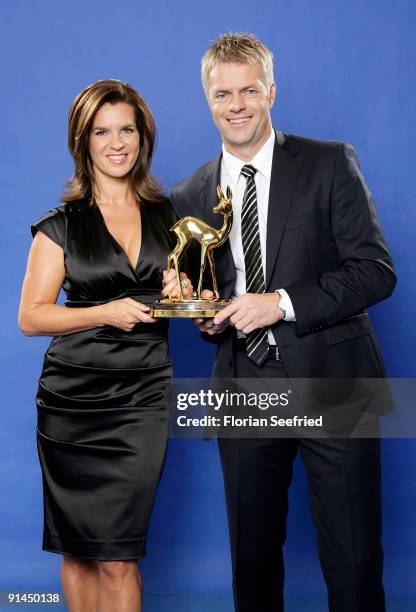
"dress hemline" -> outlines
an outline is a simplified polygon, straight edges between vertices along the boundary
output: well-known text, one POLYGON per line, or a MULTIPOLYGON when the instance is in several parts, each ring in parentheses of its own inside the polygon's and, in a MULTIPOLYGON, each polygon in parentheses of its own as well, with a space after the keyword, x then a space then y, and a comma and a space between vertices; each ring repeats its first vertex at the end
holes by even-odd
POLYGON ((45 536, 43 541, 42 550, 47 552, 85 559, 101 561, 117 561, 138 560, 143 558, 146 554, 146 544, 145 540, 130 540, 124 543, 120 541, 106 542, 108 543, 90 541, 72 540, 70 545, 57 536, 45 536))

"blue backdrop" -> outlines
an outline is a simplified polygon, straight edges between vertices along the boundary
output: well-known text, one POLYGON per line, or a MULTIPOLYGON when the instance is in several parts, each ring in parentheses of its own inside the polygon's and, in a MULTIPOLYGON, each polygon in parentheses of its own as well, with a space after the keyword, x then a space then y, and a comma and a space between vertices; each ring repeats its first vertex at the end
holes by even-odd
MULTIPOLYGON (((1 74, 1 268, 3 341, 0 346, 2 367, 0 540, 2 549, 1 589, 58 587, 58 557, 41 551, 41 487, 34 440, 35 413, 34 394, 47 338, 23 338, 15 321, 30 239, 29 224, 55 205, 73 166, 66 150, 66 121, 69 105, 78 91, 96 79, 112 77, 128 81, 142 93, 154 112, 160 135, 153 168, 167 187, 184 178, 218 151, 220 143, 216 128, 212 125, 199 80, 199 60, 210 40, 226 30, 249 30, 265 41, 275 54, 278 94, 273 113, 274 123, 283 130, 321 139, 343 139, 353 143, 358 152, 363 172, 374 195, 384 230, 396 263, 399 281, 394 297, 371 311, 391 377, 415 376, 415 326, 413 322, 416 283, 413 275, 415 223, 415 46, 414 27, 416 9, 411 0, 336 0, 281 0, 253 2, 247 0, 107 1, 13 1, 0 7, 1 74)), ((142 566, 148 591, 219 591, 229 589, 230 575, 225 509, 216 445, 194 440, 173 440, 151 527, 149 554, 142 566)), ((390 596, 416 598, 415 441, 402 439, 386 441, 383 446, 384 540, 387 590, 390 596)), ((286 550, 288 592, 306 595, 323 594, 324 588, 318 564, 302 466, 297 464, 291 495, 288 540, 286 550)), ((189 321, 172 326, 171 344, 177 376, 209 376, 212 348, 202 344, 189 321)))

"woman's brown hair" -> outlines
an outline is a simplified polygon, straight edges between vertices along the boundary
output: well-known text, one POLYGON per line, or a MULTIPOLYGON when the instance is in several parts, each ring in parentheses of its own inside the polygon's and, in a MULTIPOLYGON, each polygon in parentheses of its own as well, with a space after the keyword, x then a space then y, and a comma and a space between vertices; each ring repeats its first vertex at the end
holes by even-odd
POLYGON ((140 148, 137 160, 129 174, 129 180, 133 194, 138 202, 145 200, 152 202, 161 201, 160 186, 154 177, 149 173, 156 136, 156 127, 151 111, 144 100, 137 91, 127 84, 115 79, 108 79, 95 82, 80 92, 74 101, 70 109, 68 121, 68 147, 75 163, 74 175, 68 182, 67 192, 63 196, 63 201, 68 202, 93 196, 94 174, 93 167, 89 152, 89 139, 93 120, 98 110, 106 103, 114 104, 120 102, 126 103, 132 106, 135 112, 136 124, 140 137, 140 148))

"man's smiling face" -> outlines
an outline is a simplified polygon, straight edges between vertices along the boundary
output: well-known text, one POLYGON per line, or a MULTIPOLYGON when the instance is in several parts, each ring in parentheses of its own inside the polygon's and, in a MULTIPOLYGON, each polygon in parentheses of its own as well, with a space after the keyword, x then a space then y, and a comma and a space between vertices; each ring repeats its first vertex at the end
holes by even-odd
POLYGON ((274 81, 270 86, 266 85, 263 67, 259 64, 220 62, 209 73, 207 79, 207 97, 214 121, 222 136, 225 147, 229 152, 239 157, 251 159, 266 141, 270 134, 271 128, 270 108, 273 106, 276 90, 274 81))

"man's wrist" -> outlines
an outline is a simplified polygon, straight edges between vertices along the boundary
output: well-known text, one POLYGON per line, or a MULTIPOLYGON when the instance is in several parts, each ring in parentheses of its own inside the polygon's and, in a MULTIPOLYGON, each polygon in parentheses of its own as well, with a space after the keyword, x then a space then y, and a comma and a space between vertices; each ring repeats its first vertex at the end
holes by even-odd
POLYGON ((280 304, 282 297, 279 291, 280 290, 275 290, 275 292, 273 293, 277 294, 278 298, 277 308, 281 311, 282 315, 281 319, 282 318, 284 320, 286 316, 286 310, 281 307, 280 304))
POLYGON ((275 291, 280 295, 279 307, 286 312, 285 313, 284 320, 287 322, 296 322, 296 317, 293 306, 290 296, 284 288, 280 288, 275 291))

